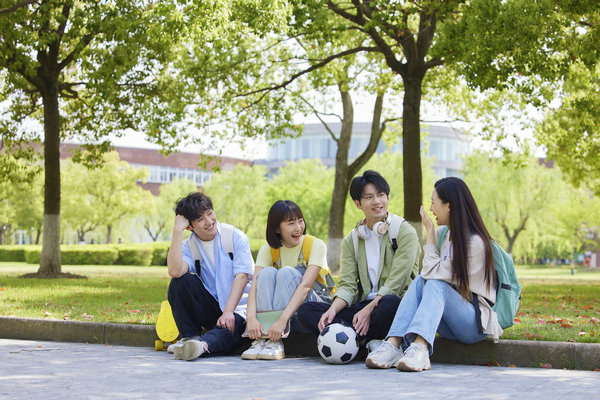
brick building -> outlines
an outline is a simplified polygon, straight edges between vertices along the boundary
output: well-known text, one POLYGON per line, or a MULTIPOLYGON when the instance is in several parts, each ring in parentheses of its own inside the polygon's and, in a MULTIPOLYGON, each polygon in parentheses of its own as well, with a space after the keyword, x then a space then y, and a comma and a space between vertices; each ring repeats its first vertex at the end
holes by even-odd
MULTIPOLYGON (((154 149, 149 149, 115 146, 114 150, 118 152, 120 159, 127 162, 137 168, 148 168, 149 175, 146 183, 140 185, 145 189, 157 195, 161 184, 168 183, 178 178, 180 179, 187 178, 195 182, 199 188, 210 179, 212 170, 216 165, 222 170, 230 170, 237 164, 252 165, 252 161, 237 158, 216 156, 206 164, 206 169, 202 169, 198 165, 201 161, 201 155, 197 153, 179 152, 174 152, 166 156, 154 149)), ((78 145, 74 144, 61 144, 60 152, 61 154, 61 159, 69 158, 78 145)))

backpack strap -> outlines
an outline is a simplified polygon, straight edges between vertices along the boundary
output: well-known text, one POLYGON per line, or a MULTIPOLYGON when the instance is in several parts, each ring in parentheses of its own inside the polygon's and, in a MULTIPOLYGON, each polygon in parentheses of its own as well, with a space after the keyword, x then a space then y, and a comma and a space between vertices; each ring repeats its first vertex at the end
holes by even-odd
POLYGON ((397 238, 401 224, 405 221, 405 219, 397 215, 390 213, 391 219, 388 229, 388 237, 392 245, 392 248, 395 253, 398 247, 397 242, 397 238))
POLYGON ((229 256, 232 261, 234 257, 233 237, 234 229, 233 225, 225 223, 221 223, 221 244, 222 248, 229 256))
POLYGON ((448 226, 442 226, 438 235, 437 241, 439 253, 440 252, 441 255, 441 252, 442 246, 448 231, 448 226))
POLYGON ((190 248, 191 254, 194 261, 197 273, 200 275, 201 262, 203 261, 203 258, 200 250, 197 243, 194 239, 194 235, 193 233, 188 237, 187 241, 190 248))
MULTIPOLYGON (((311 235, 305 235, 303 240, 301 252, 306 265, 308 266, 308 263, 310 256, 313 243, 314 243, 315 237, 311 235)), ((280 263, 280 248, 274 248, 270 247, 270 250, 273 266, 277 267, 280 263)))
POLYGON ((302 252, 303 256, 306 266, 308 266, 308 264, 312 247, 315 239, 315 237, 311 235, 305 235, 302 246, 302 252))
POLYGON ((272 262, 274 267, 277 267, 279 262, 280 256, 280 248, 276 248, 270 247, 271 256, 272 258, 272 262))

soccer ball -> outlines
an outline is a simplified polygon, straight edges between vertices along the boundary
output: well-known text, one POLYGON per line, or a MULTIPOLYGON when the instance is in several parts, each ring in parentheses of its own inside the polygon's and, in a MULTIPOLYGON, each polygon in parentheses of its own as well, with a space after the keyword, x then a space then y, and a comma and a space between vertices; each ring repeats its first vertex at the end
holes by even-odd
POLYGON ((325 327, 318 337, 317 342, 318 351, 323 359, 327 362, 333 364, 343 364, 348 363, 354 359, 358 352, 359 346, 358 337, 353 328, 338 323, 334 323, 325 327))

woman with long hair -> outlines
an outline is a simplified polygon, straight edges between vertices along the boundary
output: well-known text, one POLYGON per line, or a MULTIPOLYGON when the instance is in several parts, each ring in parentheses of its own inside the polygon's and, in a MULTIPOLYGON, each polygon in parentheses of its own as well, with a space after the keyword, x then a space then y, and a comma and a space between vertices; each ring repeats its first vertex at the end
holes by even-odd
POLYGON ((490 236, 484 224, 472 195, 464 181, 454 177, 437 180, 432 195, 430 209, 434 215, 438 226, 437 230, 422 205, 420 212, 427 234, 421 274, 413 281, 399 305, 386 340, 367 356, 366 365, 371 368, 389 368, 393 366, 405 371, 420 371, 431 369, 429 357, 432 353, 436 332, 445 338, 468 344, 476 343, 489 336, 496 341, 503 332, 492 306, 496 302, 495 274, 490 236))
POLYGON ((268 360, 281 359, 285 357, 282 339, 290 326, 292 331, 303 331, 299 322, 294 323, 295 313, 302 303, 306 301, 331 302, 330 292, 335 285, 328 268, 326 258, 327 249, 325 243, 321 240, 306 234, 306 226, 302 212, 297 204, 289 200, 279 200, 270 208, 267 219, 266 236, 267 243, 262 246, 258 253, 252 282, 248 297, 247 316, 247 334, 254 342, 242 355, 242 359, 263 359, 268 360), (271 312, 270 326, 265 326, 266 322, 259 321, 261 312, 271 312))

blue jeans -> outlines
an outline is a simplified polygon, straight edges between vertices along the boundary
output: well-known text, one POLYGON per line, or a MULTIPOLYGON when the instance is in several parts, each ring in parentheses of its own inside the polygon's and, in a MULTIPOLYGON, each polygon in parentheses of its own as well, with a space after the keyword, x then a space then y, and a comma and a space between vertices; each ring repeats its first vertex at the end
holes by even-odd
MULTIPOLYGON (((284 310, 288 304, 301 282, 303 277, 302 273, 296 268, 284 266, 278 269, 273 267, 266 267, 261 270, 256 278, 256 308, 258 312, 269 311, 284 310)), ((309 333, 298 320, 296 312, 290 321, 292 333, 309 333)), ((311 288, 308 293, 304 301, 323 302, 311 288)))
POLYGON ((439 280, 425 280, 419 275, 411 284, 401 301, 387 336, 401 337, 404 341, 403 347, 408 347, 415 339, 418 334, 427 341, 430 355, 432 354, 436 331, 444 338, 455 340, 468 344, 476 343, 486 338, 487 334, 479 334, 474 306, 463 298, 449 283, 439 280))
MULTIPOLYGON (((288 304, 301 282, 303 277, 302 273, 295 268, 291 267, 282 267, 278 269, 273 267, 265 267, 258 273, 256 286, 257 306, 257 312, 266 311, 283 310, 288 304)), ((311 288, 304 301, 319 301, 318 297, 311 288)))

